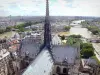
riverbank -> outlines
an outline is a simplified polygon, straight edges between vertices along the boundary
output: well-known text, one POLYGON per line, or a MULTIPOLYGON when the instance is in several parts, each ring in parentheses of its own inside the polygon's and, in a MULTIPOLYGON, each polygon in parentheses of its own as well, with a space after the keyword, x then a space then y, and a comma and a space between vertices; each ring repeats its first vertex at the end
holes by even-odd
MULTIPOLYGON (((81 35, 81 36, 89 39, 90 38, 97 38, 97 36, 95 37, 87 28, 83 28, 81 24, 82 23, 78 21, 77 23, 77 21, 73 21, 71 24, 72 26, 69 32, 71 32, 68 34, 73 35, 71 34, 81 35)), ((100 62, 100 43, 92 43, 93 46, 95 50, 94 49, 95 56, 93 57, 99 64, 100 62)), ((87 42, 86 39, 85 42, 87 42)))

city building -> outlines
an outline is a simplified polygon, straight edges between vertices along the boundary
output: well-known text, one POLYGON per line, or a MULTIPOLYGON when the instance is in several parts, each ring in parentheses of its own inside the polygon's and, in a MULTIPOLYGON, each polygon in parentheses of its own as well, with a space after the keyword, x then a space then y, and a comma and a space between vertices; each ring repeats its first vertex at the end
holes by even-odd
POLYGON ((7 40, 4 39, 0 40, 0 75, 8 75, 8 63, 10 58, 10 54, 7 49, 6 41, 7 40))
POLYGON ((8 66, 8 62, 10 58, 10 54, 6 49, 2 49, 1 51, 0 49, 0 75, 8 75, 8 68, 9 70, 8 66))

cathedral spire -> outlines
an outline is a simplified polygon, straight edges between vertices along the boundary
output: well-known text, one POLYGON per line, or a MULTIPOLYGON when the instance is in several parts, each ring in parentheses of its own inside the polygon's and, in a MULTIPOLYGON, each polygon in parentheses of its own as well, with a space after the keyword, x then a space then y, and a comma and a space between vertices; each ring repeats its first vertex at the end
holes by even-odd
POLYGON ((49 0, 46 0, 46 16, 49 20, 49 0))
POLYGON ((44 31, 44 47, 50 50, 51 48, 51 27, 49 17, 49 2, 50 1, 46 0, 46 14, 45 18, 44 31))

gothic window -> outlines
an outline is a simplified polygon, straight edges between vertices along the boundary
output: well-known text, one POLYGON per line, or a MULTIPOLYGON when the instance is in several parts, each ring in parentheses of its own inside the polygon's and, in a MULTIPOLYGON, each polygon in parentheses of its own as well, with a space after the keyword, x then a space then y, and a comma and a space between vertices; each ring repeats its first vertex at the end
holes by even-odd
POLYGON ((56 72, 58 73, 62 72, 61 71, 60 67, 58 66, 57 65, 56 72))
POLYGON ((67 73, 67 68, 63 68, 63 73, 67 73))

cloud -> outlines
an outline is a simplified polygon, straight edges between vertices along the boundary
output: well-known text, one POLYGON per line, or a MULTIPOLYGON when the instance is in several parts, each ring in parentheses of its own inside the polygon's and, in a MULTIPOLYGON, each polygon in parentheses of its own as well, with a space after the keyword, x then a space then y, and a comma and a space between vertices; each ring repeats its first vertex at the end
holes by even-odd
MULTIPOLYGON (((100 3, 99 5, 100 1, 98 0, 49 0, 50 4, 50 15, 59 16, 100 16, 100 3)), ((34 16, 38 15, 42 16, 40 15, 45 15, 45 0, 2 0, 0 3, 0 16, 13 15, 17 16, 18 15, 34 15, 34 16)))
POLYGON ((51 9, 51 14, 54 15, 62 15, 75 16, 100 16, 99 12, 100 14, 100 3, 99 5, 100 1, 98 0, 71 0, 73 1, 65 0, 58 0, 53 6, 51 9))

